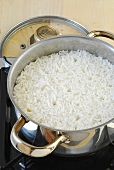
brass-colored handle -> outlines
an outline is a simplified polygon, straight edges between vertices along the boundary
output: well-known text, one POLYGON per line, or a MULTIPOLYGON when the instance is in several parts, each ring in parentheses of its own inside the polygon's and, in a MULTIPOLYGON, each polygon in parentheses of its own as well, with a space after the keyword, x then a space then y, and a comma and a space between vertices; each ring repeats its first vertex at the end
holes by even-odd
POLYGON ((59 136, 55 139, 54 138, 53 142, 45 146, 41 147, 34 146, 29 144, 25 142, 21 139, 19 138, 18 133, 24 125, 25 125, 26 121, 23 117, 20 117, 16 123, 14 125, 11 132, 11 137, 10 135, 12 145, 18 150, 23 153, 29 156, 34 157, 43 157, 51 153, 61 142, 65 142, 67 139, 68 138, 63 135, 59 136))
POLYGON ((113 34, 109 32, 103 31, 99 31, 93 30, 95 31, 91 31, 91 32, 87 34, 87 36, 92 37, 104 37, 114 40, 114 34, 113 34))

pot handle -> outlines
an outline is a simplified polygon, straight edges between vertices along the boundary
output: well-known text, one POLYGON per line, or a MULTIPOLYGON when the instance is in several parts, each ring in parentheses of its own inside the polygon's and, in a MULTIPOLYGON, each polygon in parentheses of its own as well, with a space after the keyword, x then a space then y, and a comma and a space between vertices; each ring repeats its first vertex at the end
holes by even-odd
POLYGON ((31 145, 25 142, 21 139, 19 138, 18 133, 21 129, 27 122, 23 117, 20 117, 14 125, 12 129, 10 137, 12 145, 18 150, 23 153, 29 156, 34 157, 43 157, 51 153, 61 142, 65 142, 67 139, 67 137, 63 135, 61 135, 55 138, 52 143, 48 144, 45 146, 39 147, 31 145))
POLYGON ((95 30, 90 32, 87 34, 87 36, 92 37, 104 37, 114 40, 114 34, 113 34, 109 32, 104 31, 100 31, 96 30, 98 31, 95 30))

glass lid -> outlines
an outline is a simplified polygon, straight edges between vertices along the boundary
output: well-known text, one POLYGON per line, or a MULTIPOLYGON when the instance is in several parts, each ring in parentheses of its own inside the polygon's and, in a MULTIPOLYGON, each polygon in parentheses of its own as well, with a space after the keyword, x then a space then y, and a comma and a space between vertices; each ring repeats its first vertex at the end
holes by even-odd
POLYGON ((2 56, 9 57, 17 57, 22 51, 23 50, 30 45, 45 38, 49 38, 48 37, 61 35, 70 34, 85 35, 85 37, 88 33, 88 31, 85 27, 78 23, 72 20, 66 18, 55 16, 39 16, 41 17, 32 18, 24 21, 18 24, 8 31, 2 40, 1 44, 0 45, 0 57, 4 57, 2 56))

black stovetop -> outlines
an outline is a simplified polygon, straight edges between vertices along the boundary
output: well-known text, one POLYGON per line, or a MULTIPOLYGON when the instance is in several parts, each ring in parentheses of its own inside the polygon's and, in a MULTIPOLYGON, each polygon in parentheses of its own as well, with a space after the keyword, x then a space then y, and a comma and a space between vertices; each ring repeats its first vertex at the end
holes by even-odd
MULTIPOLYGON (((0 71, 0 169, 6 170, 38 170, 42 169, 53 170, 51 169, 58 170, 86 170, 84 169, 91 170, 114 170, 114 146, 110 144, 110 145, 101 150, 97 152, 87 156, 75 157, 62 157, 52 154, 43 158, 33 158, 26 156, 23 154, 14 149, 15 148, 11 145, 10 138, 10 133, 13 125, 16 121, 16 117, 15 113, 14 108, 8 96, 7 91, 7 76, 8 68, 1 68, 0 71)), ((24 138, 23 134, 21 134, 22 138, 24 138)))

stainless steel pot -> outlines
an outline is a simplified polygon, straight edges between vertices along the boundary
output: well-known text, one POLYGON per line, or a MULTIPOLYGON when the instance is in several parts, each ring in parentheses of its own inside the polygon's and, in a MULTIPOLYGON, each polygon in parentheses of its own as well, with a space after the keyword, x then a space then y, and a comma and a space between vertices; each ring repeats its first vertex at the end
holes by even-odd
POLYGON ((67 131, 60 129, 54 129, 47 127, 42 124, 37 124, 37 122, 33 121, 32 118, 25 114, 18 106, 13 97, 13 89, 17 77, 26 65, 35 60, 39 57, 60 51, 61 50, 85 50, 93 54, 102 56, 103 58, 107 58, 110 62, 114 64, 114 47, 102 41, 91 37, 102 36, 108 37, 114 40, 114 35, 110 33, 101 31, 94 31, 89 34, 90 37, 70 35, 59 36, 43 40, 31 46, 21 53, 14 64, 12 66, 9 72, 8 77, 8 92, 11 99, 15 107, 22 115, 17 121, 12 130, 11 135, 11 141, 14 147, 25 154, 34 157, 42 157, 47 155, 51 153, 52 151, 57 154, 61 155, 66 156, 70 155, 71 156, 83 154, 88 154, 96 151, 106 146, 114 140, 114 134, 113 127, 114 129, 113 119, 99 126, 93 128, 76 131, 67 131), (38 126, 40 131, 40 138, 42 138, 43 143, 46 143, 45 147, 40 145, 39 147, 31 145, 23 141, 18 135, 18 134, 21 129, 29 120, 38 126))

